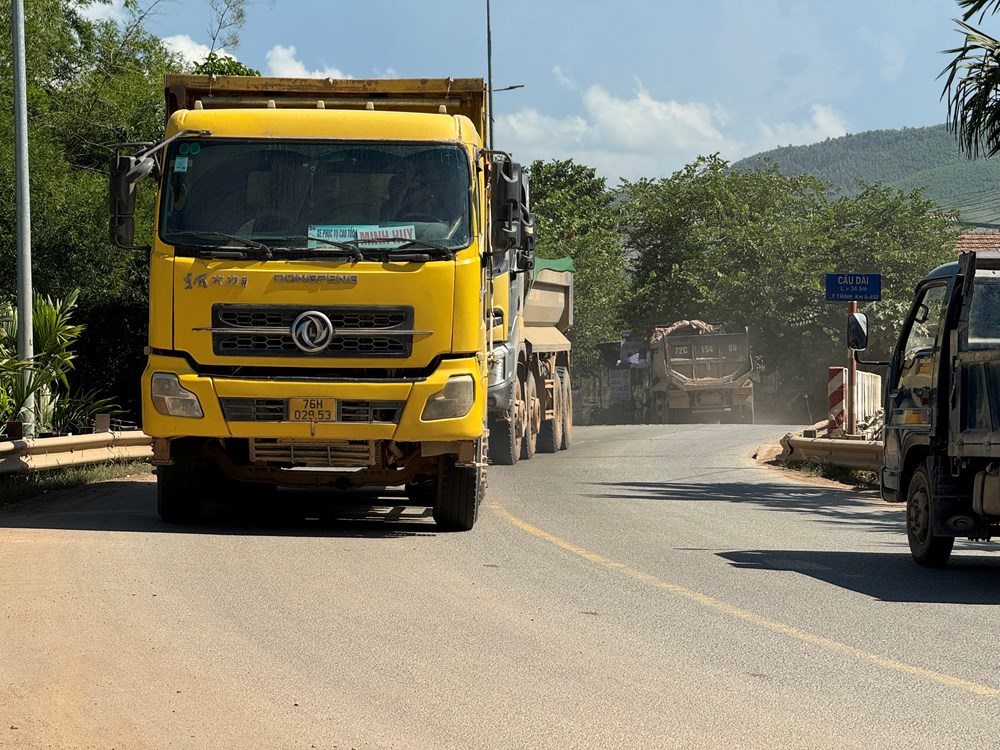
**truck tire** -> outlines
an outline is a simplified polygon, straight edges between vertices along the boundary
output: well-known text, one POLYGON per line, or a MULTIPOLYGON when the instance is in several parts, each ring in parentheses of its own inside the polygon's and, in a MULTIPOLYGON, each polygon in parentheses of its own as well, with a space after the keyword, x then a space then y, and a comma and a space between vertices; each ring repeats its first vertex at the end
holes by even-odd
POLYGON ((552 392, 553 396, 553 417, 542 421, 541 427, 538 435, 537 448, 539 452, 554 453, 560 449, 562 444, 563 423, 562 388, 560 380, 557 375, 554 379, 552 392))
POLYGON ((156 473, 157 509, 160 519, 166 523, 190 523, 196 521, 201 514, 203 506, 203 487, 201 482, 203 478, 202 466, 198 463, 181 460, 174 464, 157 466, 156 473))
POLYGON ((537 421, 538 405, 536 394, 535 379, 533 374, 529 372, 526 377, 525 386, 525 431, 520 458, 525 461, 529 459, 536 453, 538 434, 535 427, 537 421))
POLYGON ((569 370, 566 368, 559 368, 558 371, 562 389, 563 399, 562 403, 563 411, 563 424, 561 449, 564 450, 568 449, 572 443, 572 427, 573 417, 572 394, 571 384, 569 370))
POLYGON ((434 503, 432 515, 437 525, 443 529, 456 531, 471 530, 477 521, 479 506, 485 493, 485 468, 481 463, 477 466, 456 466, 452 457, 445 457, 440 464, 436 498, 434 503))
POLYGON ((516 419, 516 413, 512 413, 510 419, 503 417, 494 417, 489 419, 489 444, 488 448, 490 463, 494 465, 512 465, 516 464, 521 455, 522 450, 523 434, 519 435, 515 425, 516 419))
POLYGON ((524 384, 519 374, 512 384, 512 402, 509 415, 497 416, 490 416, 488 421, 489 433, 488 451, 490 463, 496 465, 514 465, 521 458, 526 424, 524 394, 524 384))
POLYGON ((907 538, 913 559, 919 565, 927 567, 940 568, 945 566, 953 549, 954 537, 934 535, 932 519, 933 497, 933 485, 928 469, 922 465, 914 473, 910 481, 907 494, 906 518, 907 538))

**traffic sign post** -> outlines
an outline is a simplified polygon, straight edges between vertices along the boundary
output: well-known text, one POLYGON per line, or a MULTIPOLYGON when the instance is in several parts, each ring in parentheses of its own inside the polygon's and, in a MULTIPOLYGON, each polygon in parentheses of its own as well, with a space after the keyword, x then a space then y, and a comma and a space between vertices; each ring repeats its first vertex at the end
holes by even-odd
MULTIPOLYGON (((881 297, 881 274, 827 273, 826 280, 826 301, 845 301, 849 303, 849 314, 857 313, 857 302, 862 301, 879 301, 881 297)), ((853 352, 848 351, 847 411, 845 429, 849 434, 857 433, 856 399, 857 367, 853 352)))
POLYGON ((881 299, 881 274, 873 274, 827 273, 826 278, 826 300, 852 302, 877 301, 881 299))

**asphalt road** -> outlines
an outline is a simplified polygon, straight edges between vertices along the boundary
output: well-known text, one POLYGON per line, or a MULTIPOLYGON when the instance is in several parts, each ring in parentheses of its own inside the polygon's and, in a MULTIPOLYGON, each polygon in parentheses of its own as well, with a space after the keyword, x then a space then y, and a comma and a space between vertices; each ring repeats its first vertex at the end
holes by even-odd
POLYGON ((946 571, 928 571, 911 564, 900 509, 869 495, 798 477, 752 461, 756 447, 783 434, 781 426, 686 425, 576 428, 571 451, 491 470, 488 498, 475 531, 439 534, 425 510, 402 506, 402 493, 356 494, 335 501, 316 493, 281 493, 283 510, 272 515, 248 515, 230 502, 220 502, 197 527, 169 527, 157 521, 151 477, 115 482, 0 510, 0 748, 993 748, 1000 733, 1000 671, 992 631, 1000 613, 1000 555, 960 542, 946 571))

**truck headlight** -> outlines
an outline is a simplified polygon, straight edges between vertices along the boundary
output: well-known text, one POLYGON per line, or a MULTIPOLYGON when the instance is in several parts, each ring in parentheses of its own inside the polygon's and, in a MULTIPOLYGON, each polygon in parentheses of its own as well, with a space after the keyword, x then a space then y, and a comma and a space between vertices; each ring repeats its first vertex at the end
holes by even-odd
POLYGON ((155 409, 162 415, 195 418, 200 418, 204 416, 197 396, 192 392, 182 387, 177 376, 171 373, 153 373, 151 381, 151 398, 155 409))
POLYGON ((475 399, 475 384, 472 375, 459 375, 450 377, 443 389, 432 395, 428 400, 423 410, 421 420, 426 421, 464 417, 471 409, 475 399))

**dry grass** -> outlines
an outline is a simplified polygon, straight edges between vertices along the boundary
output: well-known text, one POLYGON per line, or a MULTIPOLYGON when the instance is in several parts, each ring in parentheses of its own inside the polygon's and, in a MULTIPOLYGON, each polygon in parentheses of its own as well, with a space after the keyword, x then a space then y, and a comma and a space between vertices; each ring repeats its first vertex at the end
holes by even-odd
POLYGON ((52 492, 134 475, 150 473, 150 465, 144 461, 110 461, 105 463, 95 464, 36 472, 12 474, 0 476, 0 507, 12 505, 52 492))

